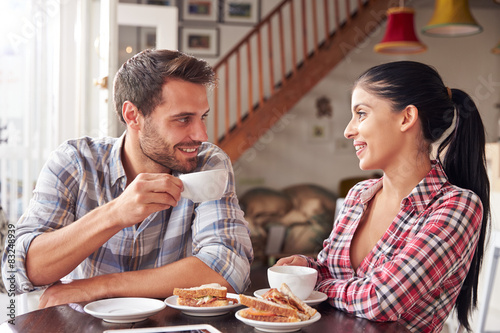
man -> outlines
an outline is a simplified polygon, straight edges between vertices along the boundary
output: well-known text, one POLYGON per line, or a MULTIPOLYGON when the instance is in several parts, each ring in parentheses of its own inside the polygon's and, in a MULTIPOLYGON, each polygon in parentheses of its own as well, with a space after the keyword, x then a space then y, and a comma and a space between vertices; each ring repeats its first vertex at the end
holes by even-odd
MULTIPOLYGON (((229 158, 222 150, 208 142, 205 120, 209 112, 206 88, 215 83, 214 71, 206 62, 176 51, 162 50, 145 50, 127 61, 116 74, 114 85, 114 100, 116 111, 128 130, 119 138, 83 138, 66 142, 53 153, 41 172, 28 210, 18 222, 15 249, 18 293, 49 286, 40 299, 40 308, 64 303, 89 301, 102 298, 131 296, 163 298, 172 294, 174 287, 190 287, 213 282, 226 286, 232 292, 243 292, 249 284, 249 270, 253 255, 247 224, 239 207, 234 188, 234 176, 229 158), (230 179, 222 199, 197 204, 180 196, 184 186, 178 174, 221 168, 228 170, 230 179)), ((9 270, 4 259, 3 271, 9 270)))

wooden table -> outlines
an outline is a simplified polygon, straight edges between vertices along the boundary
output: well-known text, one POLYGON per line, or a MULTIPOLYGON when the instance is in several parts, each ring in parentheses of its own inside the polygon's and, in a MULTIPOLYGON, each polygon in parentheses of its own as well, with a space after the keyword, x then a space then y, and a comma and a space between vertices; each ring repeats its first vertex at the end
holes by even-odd
MULTIPOLYGON (((107 323, 84 312, 83 308, 86 303, 73 303, 35 311, 19 316, 15 320, 15 326, 6 322, 0 325, 0 332, 20 332, 24 333, 35 332, 67 333, 88 332, 97 332, 101 333, 105 330, 116 329, 154 327, 195 324, 210 324, 224 333, 247 332, 257 332, 254 328, 243 323, 235 318, 234 314, 239 308, 226 314, 212 317, 198 317, 186 315, 180 311, 169 307, 141 322, 126 324, 107 323)), ((301 332, 352 332, 375 333, 409 333, 407 329, 399 323, 378 323, 355 317, 333 308, 326 301, 314 307, 321 313, 321 319, 309 326, 302 328, 301 332)), ((263 266, 252 270, 252 285, 245 294, 251 295, 256 290, 268 287, 266 275, 266 270, 263 266)))

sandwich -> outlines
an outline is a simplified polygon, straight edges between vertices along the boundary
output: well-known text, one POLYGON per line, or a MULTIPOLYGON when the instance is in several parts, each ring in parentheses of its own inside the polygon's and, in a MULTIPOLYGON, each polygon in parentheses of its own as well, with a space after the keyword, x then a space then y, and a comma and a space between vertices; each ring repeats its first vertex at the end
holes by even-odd
POLYGON ((297 310, 298 316, 302 321, 309 319, 316 314, 317 310, 311 307, 300 299, 294 294, 292 292, 286 283, 282 283, 279 290, 272 288, 265 293, 265 294, 261 296, 265 299, 288 306, 293 308, 297 310))
POLYGON ((238 303, 238 299, 227 298, 227 288, 217 283, 212 283, 190 288, 174 288, 173 294, 177 296, 177 304, 182 306, 203 307, 219 307, 238 303))
POLYGON ((317 311, 305 303, 292 293, 288 286, 284 282, 279 289, 272 288, 259 298, 250 296, 240 295, 240 303, 247 306, 249 308, 239 311, 240 316, 247 319, 270 322, 295 322, 308 320, 315 315, 317 311))
POLYGON ((251 296, 240 295, 240 303, 247 306, 249 308, 238 311, 239 315, 244 318, 254 320, 270 322, 296 322, 300 321, 297 311, 290 307, 264 299, 251 296))

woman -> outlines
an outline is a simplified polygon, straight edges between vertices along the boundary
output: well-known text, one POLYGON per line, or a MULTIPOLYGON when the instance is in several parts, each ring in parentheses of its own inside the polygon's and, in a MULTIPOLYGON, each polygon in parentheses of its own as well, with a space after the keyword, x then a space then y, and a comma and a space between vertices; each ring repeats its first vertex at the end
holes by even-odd
POLYGON ((461 90, 447 88, 437 72, 429 66, 416 62, 404 61, 380 65, 367 70, 355 83, 352 98, 352 118, 345 130, 345 137, 353 140, 361 170, 381 169, 384 174, 382 178, 369 180, 359 183, 351 189, 329 236, 316 260, 299 255, 280 259, 276 265, 300 265, 314 267, 319 271, 316 289, 327 294, 331 305, 344 311, 375 321, 400 321, 414 332, 440 332, 447 317, 455 305, 461 326, 470 330, 468 316, 476 305, 478 276, 483 255, 486 232, 489 224, 489 184, 485 163, 485 132, 479 113, 471 98, 461 90), (433 144, 438 144, 436 161, 430 158, 433 144))

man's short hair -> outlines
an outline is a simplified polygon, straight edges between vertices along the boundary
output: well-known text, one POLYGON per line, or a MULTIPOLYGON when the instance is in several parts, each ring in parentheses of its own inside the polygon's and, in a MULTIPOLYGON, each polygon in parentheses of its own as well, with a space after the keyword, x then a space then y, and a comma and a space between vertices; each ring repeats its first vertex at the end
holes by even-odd
POLYGON ((215 74, 212 67, 205 61, 179 51, 175 51, 163 49, 157 50, 147 49, 137 54, 125 62, 118 71, 114 80, 114 98, 115 110, 120 120, 125 123, 122 113, 122 106, 125 101, 129 101, 133 103, 146 118, 162 101, 162 89, 164 84, 170 79, 178 79, 197 84, 205 85, 208 88, 214 86, 216 82, 215 74))

